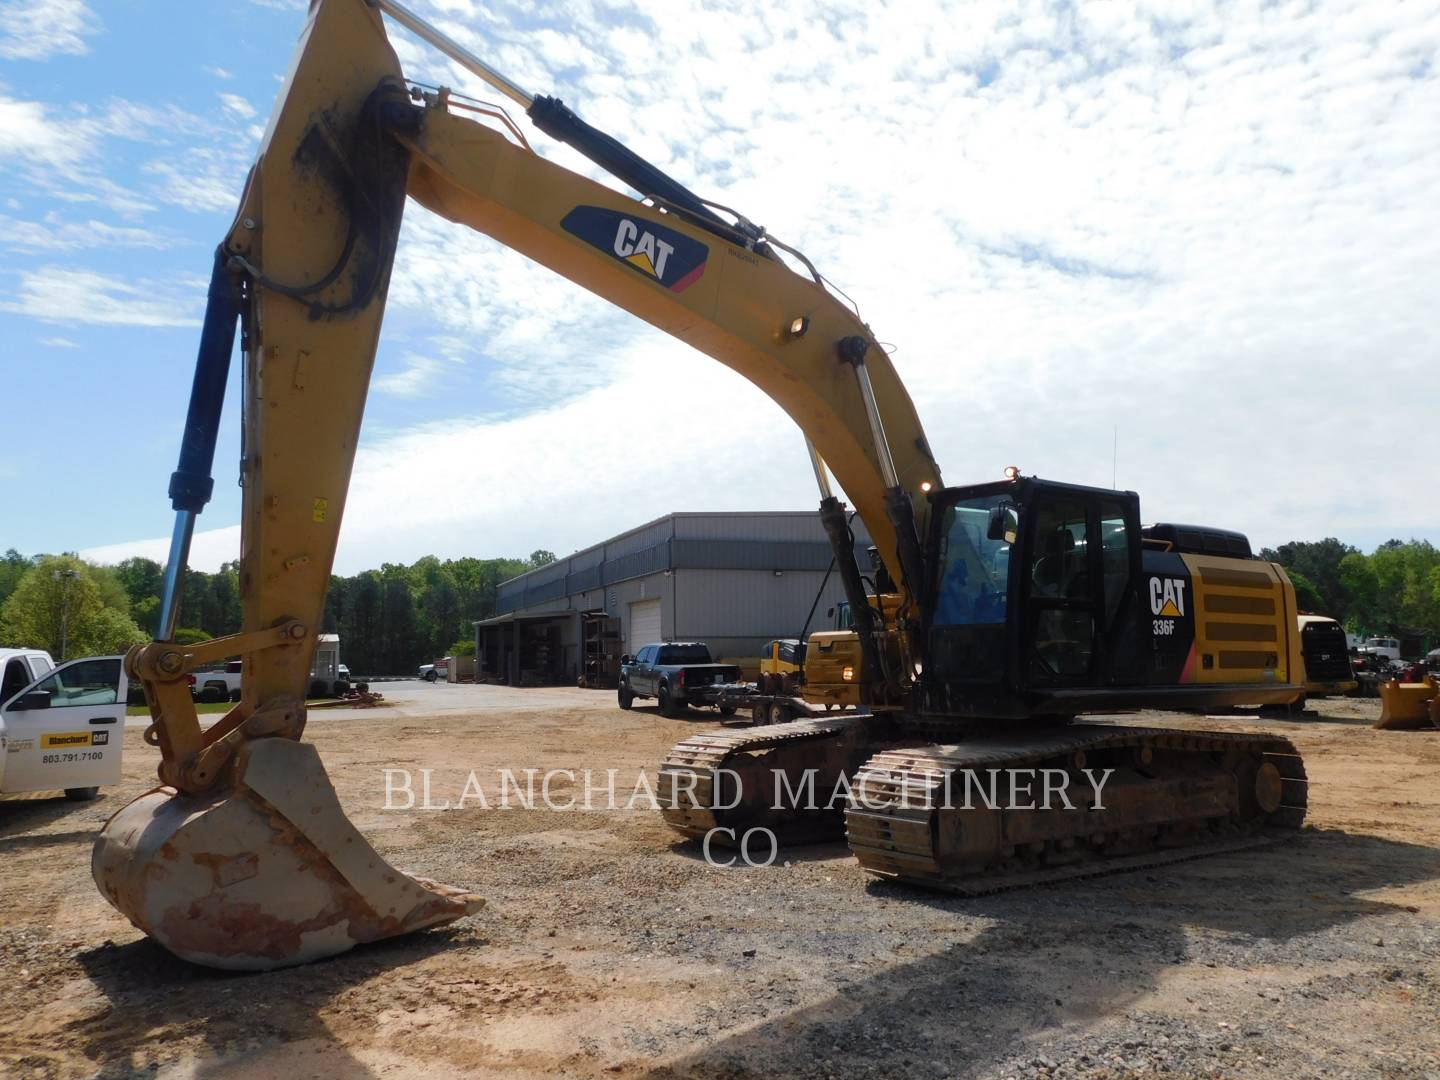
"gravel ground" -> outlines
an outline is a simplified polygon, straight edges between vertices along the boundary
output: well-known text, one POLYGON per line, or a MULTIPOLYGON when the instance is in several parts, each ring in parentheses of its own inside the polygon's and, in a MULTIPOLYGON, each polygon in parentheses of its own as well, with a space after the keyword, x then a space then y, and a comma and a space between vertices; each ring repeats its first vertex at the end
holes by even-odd
POLYGON ((98 896, 88 876, 89 845, 106 816, 147 787, 156 755, 128 730, 125 784, 91 805, 38 798, 0 803, 0 959, 9 992, 0 998, 0 1069, 12 1075, 320 1076, 881 1077, 1440 1077, 1440 732, 1374 732, 1375 702, 1317 702, 1322 715, 1288 723, 1137 714, 1134 723, 1284 732, 1305 752, 1312 781, 1310 828, 1282 845, 1145 871, 968 900, 869 880, 839 844, 793 850, 769 868, 715 868, 644 809, 567 812, 495 808, 500 768, 617 769, 619 797, 681 737, 714 724, 714 714, 670 721, 645 708, 622 714, 607 693, 568 692, 541 709, 475 694, 476 708, 412 687, 381 715, 350 714, 310 728, 347 810, 379 849, 401 868, 482 891, 491 902, 481 914, 451 927, 363 948, 326 962, 281 972, 234 976, 185 965, 146 940, 98 896), (385 768, 431 769, 432 800, 456 799, 473 768, 493 808, 385 810, 385 768))

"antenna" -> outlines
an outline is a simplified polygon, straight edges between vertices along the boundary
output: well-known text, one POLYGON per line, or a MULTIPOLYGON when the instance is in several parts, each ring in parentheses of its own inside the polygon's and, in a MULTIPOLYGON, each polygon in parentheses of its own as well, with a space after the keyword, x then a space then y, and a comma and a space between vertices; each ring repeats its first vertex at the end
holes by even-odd
POLYGON ((1118 423, 1112 427, 1112 489, 1117 489, 1118 459, 1118 423))

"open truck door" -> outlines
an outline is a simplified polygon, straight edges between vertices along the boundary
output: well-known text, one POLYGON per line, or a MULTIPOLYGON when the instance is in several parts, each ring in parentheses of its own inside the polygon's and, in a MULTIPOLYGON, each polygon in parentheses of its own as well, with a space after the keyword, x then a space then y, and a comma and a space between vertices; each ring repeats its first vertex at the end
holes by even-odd
POLYGON ((0 736, 5 752, 0 758, 0 794, 62 789, 71 798, 90 798, 99 786, 117 784, 120 779, 127 683, 121 656, 70 660, 0 704, 0 736))

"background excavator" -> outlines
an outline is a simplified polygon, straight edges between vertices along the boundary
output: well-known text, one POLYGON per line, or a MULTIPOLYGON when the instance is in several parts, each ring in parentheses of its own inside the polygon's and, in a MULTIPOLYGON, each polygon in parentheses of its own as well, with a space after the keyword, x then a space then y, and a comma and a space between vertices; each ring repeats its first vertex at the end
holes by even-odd
POLYGON ((406 197, 498 240, 733 368, 774 399, 804 431, 853 627, 811 636, 805 691, 866 706, 868 713, 688 739, 661 766, 667 820, 691 836, 717 826, 773 828, 792 840, 846 832, 863 865, 880 874, 965 891, 1160 860, 1170 851, 1252 843, 1274 828, 1298 827, 1305 811, 1305 772, 1285 739, 1072 723, 1081 712, 1153 705, 1190 707, 1292 701, 1300 694, 1294 592, 1280 567, 1253 559, 1239 534, 1165 526, 1142 530, 1137 496, 1013 475, 1000 482, 945 489, 911 400, 872 332, 801 254, 740 215, 698 197, 551 98, 530 95, 393 0, 316 0, 233 223, 217 249, 178 468, 169 486, 176 517, 157 639, 127 656, 127 671, 145 684, 162 783, 115 814, 96 842, 92 872, 103 894, 138 927, 181 957, 218 967, 256 970, 303 962, 478 911, 482 898, 393 869, 348 822, 313 747, 301 741, 308 681, 406 197), (194 518, 209 498, 216 434, 237 325, 244 365, 241 634, 189 646, 172 640, 194 518), (547 134, 571 145, 642 196, 623 195, 538 156, 503 109, 406 83, 385 32, 382 11, 497 88, 547 134), (1054 812, 948 806, 934 794, 965 770, 1022 770, 1049 768, 1076 807, 1054 812), (242 699, 214 726, 201 730, 186 681, 187 672, 226 656, 243 657, 242 699), (855 796, 840 807, 771 807, 776 770, 787 782, 853 780, 855 796), (867 577, 856 564, 847 508, 831 490, 832 475, 867 526, 879 559, 867 577), (1085 767, 1113 770, 1102 809, 1080 777, 1085 767))

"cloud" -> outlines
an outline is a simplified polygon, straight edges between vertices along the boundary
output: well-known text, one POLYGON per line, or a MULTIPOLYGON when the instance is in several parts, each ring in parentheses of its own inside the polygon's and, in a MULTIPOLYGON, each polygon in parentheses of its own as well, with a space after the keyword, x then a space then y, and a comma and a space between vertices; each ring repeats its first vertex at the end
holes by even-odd
POLYGON ((173 245, 174 239, 150 229, 115 226, 93 219, 82 222, 61 220, 57 214, 51 213, 42 221, 28 221, 0 215, 0 247, 29 252, 52 251, 70 251, 92 248, 165 248, 173 245))
POLYGON ((65 168, 73 166, 85 156, 85 147, 51 117, 49 106, 37 101, 18 100, 0 94, 0 149, 6 157, 23 159, 42 166, 65 168))
POLYGON ((80 348, 79 344, 69 339, 61 337, 49 337, 39 339, 39 344, 48 347, 74 349, 80 348))
POLYGON ((165 327, 197 327, 204 296, 203 286, 188 293, 178 293, 174 282, 132 281, 88 271, 48 266, 35 271, 23 271, 16 299, 0 301, 0 309, 53 323, 165 327))
POLYGON ((415 354, 405 356, 402 370, 373 378, 371 386, 376 391, 402 397, 414 397, 426 394, 439 394, 443 388, 442 378, 447 364, 443 361, 415 354))
MULTIPOLYGON (((533 91, 552 93, 705 196, 736 207, 803 250, 858 303, 911 391, 949 483, 995 478, 1006 464, 1058 479, 1110 484, 1112 435, 1118 428, 1117 483, 1141 491, 1144 516, 1243 528, 1258 544, 1381 528, 1436 536, 1415 508, 1412 434, 1434 423, 1428 387, 1440 334, 1432 314, 1440 208, 1433 196, 1440 94, 1440 14, 1432 5, 1315 4, 1290 10, 1173 0, 1078 5, 983 0, 956 6, 913 0, 903 10, 846 0, 821 5, 625 0, 553 10, 519 2, 419 4, 453 36, 533 91)), ((487 405, 434 424, 435 402, 423 395, 386 402, 390 432, 366 431, 342 543, 342 568, 419 555, 574 547, 670 509, 814 505, 798 431, 752 387, 526 259, 411 206, 397 259, 387 332, 412 324, 461 339, 487 405), (431 473, 457 477, 457 497, 434 500, 412 482, 431 473)), ((479 80, 391 28, 407 74, 493 100, 479 80)), ((29 114, 13 127, 36 154, 67 154, 29 114)), ((532 133, 538 152, 590 176, 599 171, 571 150, 532 133)), ((410 361, 376 380, 424 380, 410 361)), ((438 364, 429 343, 412 347, 410 358, 438 364)))
POLYGON ((9 0, 0 4, 0 58, 9 59, 45 60, 57 55, 83 55, 89 51, 85 39, 102 31, 100 20, 88 6, 79 0, 9 0))
POLYGON ((144 195, 114 180, 121 171, 110 150, 115 142, 150 145, 184 139, 217 138, 215 125, 173 105, 152 106, 121 99, 112 100, 98 110, 84 103, 67 107, 39 101, 19 99, 0 93, 0 176, 9 171, 31 189, 68 202, 101 202, 121 213, 133 217, 154 208, 144 195))
POLYGON ((241 96, 231 93, 222 92, 218 95, 225 110, 240 119, 250 119, 256 115, 256 110, 250 103, 241 96))
POLYGON ((197 149, 187 155, 183 162, 166 160, 151 162, 144 171, 156 181, 150 191, 165 202, 191 212, 200 213, 234 210, 240 199, 238 175, 243 180, 246 168, 238 156, 224 151, 197 149))
MULTIPOLYGON (((223 562, 238 559, 241 528, 237 525, 196 532, 192 540, 190 568, 214 573, 223 562)), ((170 541, 168 537, 156 539, 99 546, 82 551, 80 556, 90 562, 111 565, 132 557, 145 557, 165 565, 168 556, 170 541)))

